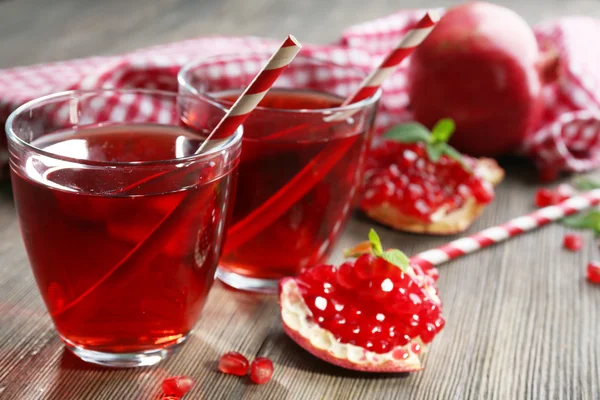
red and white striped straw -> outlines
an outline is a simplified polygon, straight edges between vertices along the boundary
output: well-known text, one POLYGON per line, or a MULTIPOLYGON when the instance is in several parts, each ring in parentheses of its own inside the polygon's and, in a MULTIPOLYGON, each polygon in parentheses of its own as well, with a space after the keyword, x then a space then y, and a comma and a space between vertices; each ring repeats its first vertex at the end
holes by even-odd
MULTIPOLYGON (((395 48, 391 50, 379 66, 372 71, 361 83, 355 92, 351 95, 343 102, 342 106, 346 106, 350 104, 358 102, 374 95, 384 82, 394 71, 398 65, 418 47, 434 28, 440 18, 439 14, 434 11, 429 11, 425 15, 416 25, 405 34, 395 48)), ((350 111, 341 112, 334 114, 325 118, 326 121, 344 120, 353 114, 356 110, 348 110, 350 111)))
POLYGON ((406 33, 398 44, 385 58, 379 66, 368 75, 358 88, 342 105, 346 105, 357 102, 372 96, 379 88, 382 84, 394 71, 398 65, 418 47, 434 28, 440 18, 439 14, 434 11, 428 11, 425 15, 413 28, 406 33))
POLYGON ((200 153, 204 147, 212 137, 227 137, 234 133, 237 128, 246 120, 249 115, 260 102, 286 67, 292 62, 302 47, 294 36, 288 35, 278 50, 271 57, 236 101, 198 149, 195 154, 200 153))
POLYGON ((440 247, 422 252, 410 258, 411 263, 417 264, 424 268, 430 268, 500 242, 504 241, 525 232, 530 231, 554 221, 596 205, 600 204, 600 189, 596 189, 570 198, 556 205, 545 207, 523 216, 515 218, 503 224, 488 228, 472 235, 452 241, 440 247))

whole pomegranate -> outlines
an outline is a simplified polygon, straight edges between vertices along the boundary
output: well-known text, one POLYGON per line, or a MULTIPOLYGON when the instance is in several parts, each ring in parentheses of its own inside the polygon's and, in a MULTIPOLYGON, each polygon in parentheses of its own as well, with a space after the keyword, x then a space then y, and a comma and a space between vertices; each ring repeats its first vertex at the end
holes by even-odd
POLYGON ((413 53, 408 74, 410 103, 416 120, 430 127, 441 118, 453 118, 457 129, 450 142, 460 151, 479 156, 495 156, 514 150, 537 123, 541 115, 541 100, 542 76, 548 75, 547 71, 541 71, 548 63, 543 63, 533 31, 521 17, 507 8, 484 2, 472 2, 450 9, 427 38, 413 53))

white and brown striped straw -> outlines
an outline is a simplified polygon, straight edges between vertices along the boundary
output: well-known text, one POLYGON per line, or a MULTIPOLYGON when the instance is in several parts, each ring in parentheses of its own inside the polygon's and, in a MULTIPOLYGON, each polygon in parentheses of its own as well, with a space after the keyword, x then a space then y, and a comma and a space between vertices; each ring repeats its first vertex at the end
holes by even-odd
POLYGON ((600 204, 600 188, 570 198, 558 204, 542 208, 526 215, 515 218, 502 224, 485 229, 477 233, 450 242, 439 247, 422 252, 410 258, 410 262, 418 265, 426 269, 439 265, 467 254, 475 252, 481 249, 517 236, 525 232, 533 230, 564 217, 581 211, 593 206, 600 204))
POLYGON ((263 98, 283 71, 292 61, 296 56, 302 47, 300 43, 291 35, 288 35, 280 47, 267 62, 261 71, 257 74, 249 85, 239 97, 236 101, 198 149, 195 154, 200 153, 204 147, 212 137, 222 138, 232 135, 235 131, 246 119, 263 98))

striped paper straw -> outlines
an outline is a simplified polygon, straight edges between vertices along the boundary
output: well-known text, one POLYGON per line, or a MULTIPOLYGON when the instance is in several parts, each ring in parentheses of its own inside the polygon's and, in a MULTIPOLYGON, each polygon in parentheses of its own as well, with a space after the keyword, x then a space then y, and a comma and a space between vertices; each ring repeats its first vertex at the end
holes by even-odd
POLYGON ((280 47, 267 62, 261 71, 260 70, 249 85, 240 96, 198 149, 195 154, 200 153, 204 147, 213 136, 220 138, 232 135, 239 126, 246 120, 249 115, 264 97, 279 76, 287 66, 291 63, 302 47, 300 43, 292 35, 288 35, 280 47))
MULTIPOLYGON (((385 58, 380 65, 371 72, 363 81, 354 93, 343 102, 342 106, 344 106, 361 101, 374 95, 384 82, 394 71, 398 65, 418 47, 434 28, 440 18, 439 14, 434 11, 429 11, 425 15, 417 24, 404 35, 398 44, 385 58)), ((327 120, 338 120, 348 118, 355 110, 348 110, 350 111, 337 113, 325 119, 327 120)))
POLYGON ((452 241, 440 247, 422 252, 412 257, 410 261, 424 268, 430 268, 497 243, 501 242, 525 232, 530 231, 554 221, 596 205, 600 204, 600 189, 596 189, 570 198, 558 204, 539 209, 529 214, 515 218, 503 224, 488 228, 472 235, 452 241))
POLYGON ((357 102, 367 98, 375 94, 384 81, 393 73, 395 69, 405 58, 411 54, 414 50, 429 34, 434 28, 440 17, 435 11, 428 11, 425 15, 413 28, 406 33, 396 47, 388 54, 380 65, 367 76, 360 86, 344 103, 345 105, 357 102))

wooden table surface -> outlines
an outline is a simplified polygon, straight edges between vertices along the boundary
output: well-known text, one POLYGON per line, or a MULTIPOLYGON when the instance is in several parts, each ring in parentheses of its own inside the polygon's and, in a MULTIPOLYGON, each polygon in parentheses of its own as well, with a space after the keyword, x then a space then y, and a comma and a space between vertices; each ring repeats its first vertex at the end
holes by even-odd
MULTIPOLYGON (((56 334, 39 295, 21 241, 9 184, 0 184, 0 399, 158 399, 162 377, 181 373, 196 378, 197 384, 187 399, 596 399, 600 398, 600 287, 586 283, 583 266, 591 259, 600 259, 597 243, 588 232, 583 252, 570 253, 560 249, 565 227, 553 225, 441 267, 439 285, 448 325, 432 346, 423 372, 406 375, 373 375, 353 373, 327 365, 303 351, 282 333, 276 297, 235 293, 216 283, 196 332, 178 355, 152 368, 110 370, 84 364, 64 349, 56 334), (243 379, 217 373, 215 364, 220 354, 233 349, 250 356, 267 356, 275 362, 275 377, 268 385, 256 386, 243 379)), ((326 0, 281 1, 273 0, 129 0, 125 1, 33 0, 0 1, 0 67, 4 67, 131 50, 135 48, 209 34, 247 34, 277 37, 291 31, 304 41, 323 43, 333 40, 344 26, 388 14, 403 6, 448 6, 452 1, 326 0)), ((512 161, 504 163, 510 175, 498 190, 497 198, 470 230, 475 231, 531 210, 535 181, 530 165, 512 161)), ((574 13, 600 16, 599 0, 564 1, 526 1, 508 0, 503 2, 532 21, 574 13)), ((385 244, 413 253, 444 243, 447 239, 397 233, 378 226, 385 244)), ((338 250, 363 239, 373 223, 358 216, 349 223, 338 250)))

